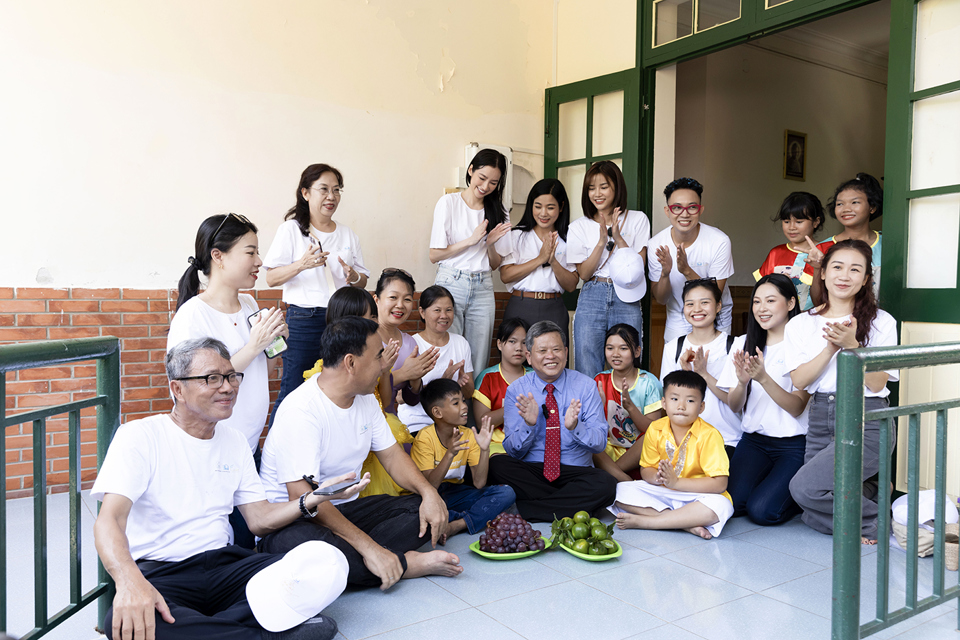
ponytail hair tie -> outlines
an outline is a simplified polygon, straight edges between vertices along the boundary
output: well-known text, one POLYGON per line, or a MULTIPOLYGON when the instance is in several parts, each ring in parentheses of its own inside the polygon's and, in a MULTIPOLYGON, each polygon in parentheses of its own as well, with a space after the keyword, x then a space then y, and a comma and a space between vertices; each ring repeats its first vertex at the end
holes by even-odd
POLYGON ((195 257, 191 256, 189 256, 187 262, 196 269, 199 270, 201 269, 199 262, 195 257))

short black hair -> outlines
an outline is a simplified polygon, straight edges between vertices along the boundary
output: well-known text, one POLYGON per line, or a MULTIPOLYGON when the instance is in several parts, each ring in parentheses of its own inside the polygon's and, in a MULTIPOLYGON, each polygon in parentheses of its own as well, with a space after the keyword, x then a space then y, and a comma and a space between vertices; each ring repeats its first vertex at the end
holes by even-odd
POLYGON ((669 386, 676 386, 681 388, 696 389, 700 391, 702 401, 704 400, 707 388, 707 384, 704 378, 698 373, 681 369, 672 372, 666 375, 663 380, 664 395, 669 386))
POLYGON ((338 288, 328 299, 325 322, 329 324, 340 318, 350 316, 362 317, 368 312, 376 318, 378 314, 376 303, 371 294, 364 289, 350 286, 338 288))
POLYGON ((793 192, 784 199, 773 221, 788 221, 792 218, 799 220, 810 220, 814 222, 813 234, 819 231, 823 226, 825 219, 824 209, 819 199, 815 195, 808 192, 793 192))
POLYGON ((433 418, 432 412, 432 408, 438 406, 447 400, 451 396, 462 393, 460 385, 455 381, 451 379, 442 377, 433 380, 424 385, 420 393, 420 398, 421 404, 424 410, 431 419, 433 418))
POLYGON ((344 316, 327 325, 321 339, 321 345, 324 358, 323 368, 333 368, 339 366, 346 355, 351 354, 358 356, 362 355, 366 347, 367 339, 378 330, 377 322, 357 316, 344 316))
POLYGON ((695 179, 687 177, 682 177, 671 182, 665 187, 664 192, 665 197, 668 201, 673 192, 677 190, 684 189, 692 190, 697 193, 698 198, 702 198, 703 186, 695 179))
POLYGON ((515 316, 502 321, 498 328, 496 339, 501 342, 506 342, 518 328, 523 328, 525 333, 530 330, 530 325, 528 321, 518 316, 515 316))

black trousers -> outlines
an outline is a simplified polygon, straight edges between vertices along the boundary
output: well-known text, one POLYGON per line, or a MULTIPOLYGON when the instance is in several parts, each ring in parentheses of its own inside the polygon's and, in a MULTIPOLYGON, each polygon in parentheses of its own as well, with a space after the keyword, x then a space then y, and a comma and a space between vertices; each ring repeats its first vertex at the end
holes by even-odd
MULTIPOLYGON (((429 530, 422 539, 419 535, 419 511, 421 500, 419 495, 398 496, 376 495, 358 499, 335 506, 342 515, 380 545, 396 554, 405 572, 407 568, 405 553, 419 548, 430 536, 429 530)), ((282 554, 306 541, 321 540, 339 548, 347 558, 349 567, 348 585, 368 587, 380 586, 383 582, 367 568, 360 553, 329 529, 318 525, 312 520, 300 519, 281 530, 270 534, 261 540, 258 547, 260 551, 271 554, 282 554)))
POLYGON ((512 487, 516 494, 516 505, 521 516, 528 521, 551 522, 556 518, 571 516, 582 510, 592 513, 614 503, 616 492, 617 480, 605 471, 592 467, 560 465, 560 476, 551 483, 543 475, 543 463, 531 463, 518 460, 508 455, 497 455, 489 459, 490 484, 506 484, 512 487))
MULTIPOLYGON (((173 624, 163 621, 159 613, 155 614, 157 640, 218 640, 222 639, 257 640, 262 639, 262 629, 257 622, 246 600, 245 589, 247 582, 260 570, 282 558, 282 555, 257 554, 253 551, 231 545, 220 549, 207 551, 178 562, 140 561, 138 565, 144 576, 163 596, 175 620, 173 624)), ((104 631, 107 636, 112 637, 112 606, 106 614, 104 631)))

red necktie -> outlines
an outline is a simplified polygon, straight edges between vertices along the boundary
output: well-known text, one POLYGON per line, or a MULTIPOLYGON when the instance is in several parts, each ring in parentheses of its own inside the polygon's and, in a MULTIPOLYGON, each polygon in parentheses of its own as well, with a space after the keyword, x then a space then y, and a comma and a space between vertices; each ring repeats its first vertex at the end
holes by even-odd
POLYGON ((547 409, 545 442, 543 460, 543 473, 545 478, 551 482, 557 479, 560 474, 560 451, 561 447, 560 420, 557 402, 553 394, 555 388, 553 384, 547 384, 545 404, 547 409))

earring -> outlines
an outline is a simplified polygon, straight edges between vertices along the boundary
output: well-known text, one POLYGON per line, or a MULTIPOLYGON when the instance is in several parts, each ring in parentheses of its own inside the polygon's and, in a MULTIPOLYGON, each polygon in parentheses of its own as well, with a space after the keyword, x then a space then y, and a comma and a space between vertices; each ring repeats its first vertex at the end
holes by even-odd
POLYGON ((224 267, 222 262, 218 263, 219 268, 222 270, 224 267))

